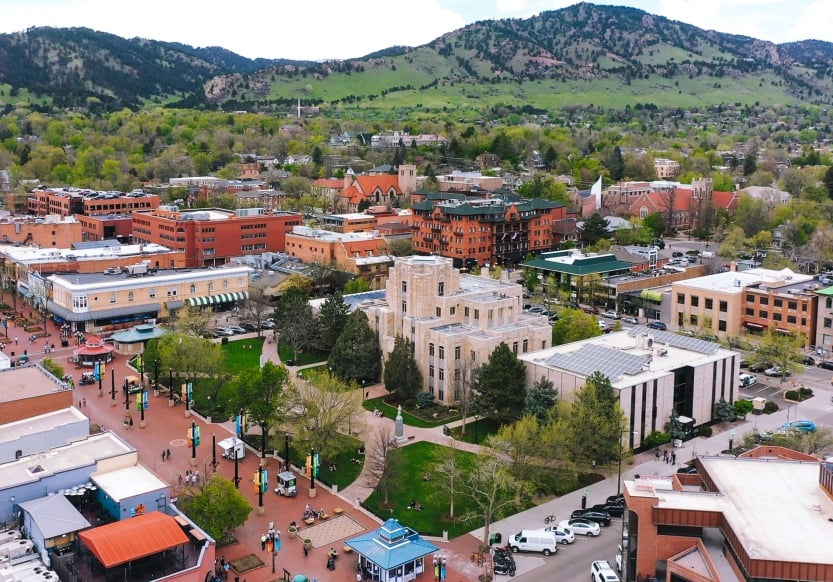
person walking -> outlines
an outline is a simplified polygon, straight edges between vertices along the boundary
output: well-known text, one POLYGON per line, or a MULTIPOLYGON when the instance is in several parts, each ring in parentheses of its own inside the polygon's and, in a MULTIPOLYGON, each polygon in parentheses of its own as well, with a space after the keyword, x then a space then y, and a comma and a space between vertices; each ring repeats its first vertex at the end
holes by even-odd
POLYGON ((162 460, 164 463, 165 459, 165 451, 163 450, 161 454, 162 460))
POLYGON ((165 450, 166 458, 169 461, 171 457, 171 453, 169 448, 165 450))

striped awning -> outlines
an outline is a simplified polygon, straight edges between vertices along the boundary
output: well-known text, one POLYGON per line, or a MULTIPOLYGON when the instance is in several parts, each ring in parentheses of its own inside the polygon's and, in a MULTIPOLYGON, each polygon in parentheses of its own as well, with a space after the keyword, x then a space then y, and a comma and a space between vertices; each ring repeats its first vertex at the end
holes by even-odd
POLYGON ((189 298, 185 300, 188 306, 208 306, 226 303, 230 303, 247 299, 249 295, 247 291, 241 292, 234 292, 189 298))

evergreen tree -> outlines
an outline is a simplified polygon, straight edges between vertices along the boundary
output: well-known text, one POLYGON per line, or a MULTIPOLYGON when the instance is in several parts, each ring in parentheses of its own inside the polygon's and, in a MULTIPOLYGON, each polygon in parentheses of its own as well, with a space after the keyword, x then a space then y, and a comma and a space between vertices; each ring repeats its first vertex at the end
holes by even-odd
POLYGON ((607 239, 611 236, 607 230, 609 225, 608 221, 595 211, 588 219, 584 221, 581 231, 581 238, 586 245, 594 245, 601 239, 607 239))
POLYGON ((280 334, 282 341, 289 342, 293 349, 293 357, 297 359, 298 351, 306 347, 313 345, 317 337, 318 327, 306 294, 296 287, 290 287, 282 296, 276 308, 275 315, 276 327, 280 334))
POLYGON ((619 146, 615 146, 613 150, 611 158, 609 162, 609 172, 611 178, 618 181, 624 179, 625 169, 625 162, 619 146))
POLYGON ((345 302, 341 293, 337 292, 325 300, 319 311, 317 319, 319 344, 323 350, 328 351, 332 349, 343 330, 349 311, 349 305, 345 302))
POLYGON ((423 379, 414 356, 412 342, 406 338, 398 335, 396 336, 393 350, 387 360, 384 371, 384 382, 388 391, 394 394, 399 401, 404 401, 411 398, 415 398, 422 388, 423 379))
POLYGON ((618 460, 621 453, 620 439, 625 423, 624 415, 619 405, 618 398, 608 377, 597 371, 587 378, 585 385, 577 392, 569 414, 568 433, 572 441, 570 448, 573 458, 577 462, 589 463, 593 462, 602 463, 618 460))
POLYGON ((510 349, 506 343, 502 342, 490 355, 488 362, 483 365, 474 372, 473 385, 478 394, 477 407, 483 414, 491 416, 496 420, 502 423, 511 422, 521 418, 526 395, 525 382, 525 366, 510 349))
POLYGON ((557 391, 551 381, 544 377, 542 377, 527 391, 524 406, 524 414, 535 417, 540 424, 546 422, 551 411, 556 404, 557 398, 557 391))
POLYGON ((378 381, 381 373, 381 351, 376 333, 371 329, 366 315, 360 310, 356 310, 348 315, 343 331, 336 342, 330 355, 328 364, 337 375, 345 380, 351 380, 364 381, 372 383, 378 381))
POLYGON ((830 166, 824 174, 823 178, 823 182, 828 194, 829 198, 833 199, 833 166, 830 166))

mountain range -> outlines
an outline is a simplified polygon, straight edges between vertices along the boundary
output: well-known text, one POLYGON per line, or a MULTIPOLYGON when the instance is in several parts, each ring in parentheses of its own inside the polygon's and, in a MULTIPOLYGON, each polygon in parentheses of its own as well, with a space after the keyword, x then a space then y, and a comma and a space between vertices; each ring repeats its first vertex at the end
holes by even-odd
POLYGON ((421 47, 393 47, 356 59, 326 62, 248 59, 220 47, 194 48, 183 44, 117 36, 82 28, 34 28, 18 33, 0 35, 0 101, 7 105, 22 98, 44 107, 137 108, 153 103, 189 107, 272 110, 288 108, 300 98, 307 104, 346 108, 474 109, 510 103, 538 109, 588 103, 614 107, 649 102, 661 106, 683 107, 716 103, 828 104, 833 96, 833 43, 811 40, 781 44, 707 30, 632 8, 582 3, 529 18, 482 21, 448 33, 421 47))

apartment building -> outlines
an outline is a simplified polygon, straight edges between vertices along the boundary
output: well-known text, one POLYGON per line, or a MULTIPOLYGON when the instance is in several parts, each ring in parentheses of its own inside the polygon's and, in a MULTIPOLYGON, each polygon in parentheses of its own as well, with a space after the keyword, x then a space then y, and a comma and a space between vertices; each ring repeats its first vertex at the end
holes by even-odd
POLYGON ((676 178, 680 172, 680 165, 678 161, 662 158, 654 158, 654 170, 656 175, 659 180, 663 180, 676 178))
POLYGON ((815 291, 818 296, 817 303, 816 332, 814 343, 817 354, 826 357, 830 357, 833 352, 833 287, 823 286, 824 287, 815 291))
POLYGON ((38 218, 6 216, 0 219, 0 244, 32 246, 55 248, 65 248, 78 241, 83 240, 83 226, 75 217, 52 214, 38 218))
POLYGON ((723 348, 718 344, 666 331, 659 331, 643 326, 635 326, 626 330, 519 355, 526 366, 527 386, 543 378, 550 380, 558 391, 560 399, 571 401, 590 375, 598 370, 609 378, 616 393, 629 430, 627 448, 638 448, 653 431, 663 431, 673 412, 694 419, 697 425, 708 423, 713 419, 714 404, 721 399, 731 402, 737 398, 740 354, 723 348))
POLYGON ((295 226, 303 223, 303 215, 292 212, 267 212, 260 208, 241 209, 235 212, 217 208, 208 208, 197 210, 181 210, 176 206, 164 206, 152 211, 133 212, 133 240, 140 243, 154 243, 184 252, 187 267, 223 266, 233 257, 250 254, 261 254, 265 252, 283 252, 286 248, 286 233, 295 226))
POLYGON ((74 188, 42 188, 34 191, 27 200, 27 207, 30 213, 37 216, 56 215, 64 217, 79 214, 88 216, 114 214, 128 214, 135 210, 152 210, 160 206, 161 201, 158 195, 138 191, 126 194, 118 192, 104 192, 74 188))
POLYGON ((672 321, 668 322, 673 329, 688 329, 724 335, 737 335, 743 332, 761 332, 768 329, 786 333, 798 333, 806 335, 808 347, 814 343, 818 297, 812 276, 796 273, 789 269, 775 270, 756 268, 740 272, 732 271, 672 283, 672 321))
POLYGON ((378 334, 382 351, 386 358, 391 353, 397 336, 407 337, 415 347, 414 355, 423 377, 424 388, 443 404, 452 405, 460 400, 459 384, 474 368, 484 363, 499 344, 504 341, 518 356, 548 347, 551 342, 551 328, 546 317, 523 312, 523 287, 517 284, 492 279, 486 274, 478 276, 461 274, 451 259, 437 256, 414 256, 397 259, 388 276, 385 300, 359 305, 368 317, 371 326, 378 334))
POLYGON ((829 550, 833 543, 833 532, 829 519, 833 512, 833 464, 820 461, 814 457, 779 447, 763 445, 739 456, 699 455, 695 458, 696 474, 667 477, 648 476, 625 481, 623 490, 626 504, 621 549, 622 581, 633 582, 649 578, 682 582, 735 582, 739 580, 795 581, 820 582, 833 580, 833 561, 829 550), (773 526, 779 530, 778 536, 772 535, 773 526))
POLYGON ((568 210, 564 205, 539 199, 526 200, 509 195, 465 201, 442 194, 429 194, 423 202, 413 202, 411 223, 413 249, 415 253, 436 255, 454 259, 458 267, 475 265, 515 265, 521 262, 528 254, 551 250, 554 244, 554 224, 568 216, 568 210))

